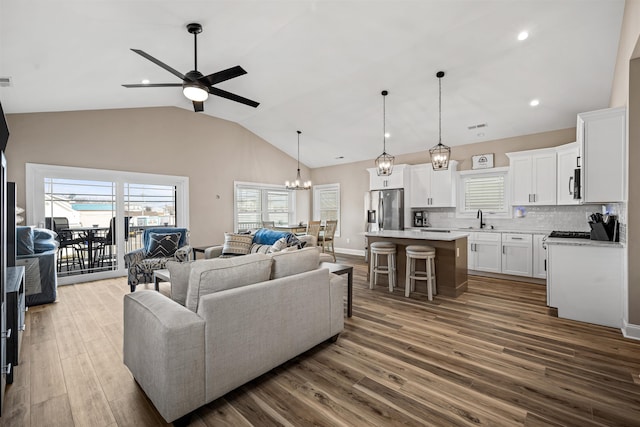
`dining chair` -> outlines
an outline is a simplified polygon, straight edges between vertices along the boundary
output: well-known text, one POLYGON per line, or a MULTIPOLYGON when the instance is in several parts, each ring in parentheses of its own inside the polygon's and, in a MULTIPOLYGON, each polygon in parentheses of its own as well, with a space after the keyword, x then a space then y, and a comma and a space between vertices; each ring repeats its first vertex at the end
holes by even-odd
POLYGON ((65 217, 45 217, 45 227, 54 231, 58 236, 57 240, 59 241, 57 267, 58 272, 62 272, 63 264, 68 272, 75 269, 76 264, 82 270, 84 270, 84 256, 83 254, 84 236, 75 237, 73 232, 69 230, 69 220, 65 217))
POLYGON ((335 234, 337 227, 338 220, 327 220, 321 237, 318 241, 318 245, 322 247, 323 252, 329 252, 333 257, 333 261, 336 262, 336 259, 334 247, 334 240, 335 234))
POLYGON ((321 227, 321 221, 309 221, 307 227, 306 235, 314 236, 317 243, 319 240, 320 233, 321 227))

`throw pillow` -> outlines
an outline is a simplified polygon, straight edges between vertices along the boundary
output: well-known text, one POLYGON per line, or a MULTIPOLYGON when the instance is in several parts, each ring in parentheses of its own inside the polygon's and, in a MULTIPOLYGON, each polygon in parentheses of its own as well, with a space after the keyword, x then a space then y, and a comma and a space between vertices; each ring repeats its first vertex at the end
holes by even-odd
POLYGON ((266 245, 253 243, 250 249, 250 253, 260 253, 265 254, 269 253, 270 249, 271 249, 271 245, 266 245))
POLYGON ((16 231, 17 255, 30 255, 34 254, 34 239, 33 228, 29 226, 16 226, 16 231))
POLYGON ((283 237, 288 237, 291 233, 272 230, 263 228, 256 231, 254 238, 254 243, 272 245, 279 239, 283 237))
POLYGON ((179 242, 181 237, 181 233, 159 233, 149 232, 149 247, 146 256, 148 258, 161 258, 172 257, 179 247, 179 242))
POLYGON ((299 249, 303 248, 305 244, 299 240, 297 236, 295 234, 291 234, 286 237, 287 246, 290 247, 295 246, 299 249))
POLYGON ((167 261, 166 266, 170 273, 170 279, 171 291, 170 298, 184 306, 185 305, 190 273, 192 264, 194 261, 181 262, 173 261, 167 261))
POLYGON ((253 236, 249 235, 233 233, 225 233, 225 242, 224 240, 222 255, 245 255, 250 253, 251 246, 253 241, 253 236))
POLYGON ((283 238, 278 239, 270 248, 269 252, 273 253, 282 251, 284 249, 288 247, 287 240, 285 237, 281 237, 283 238))

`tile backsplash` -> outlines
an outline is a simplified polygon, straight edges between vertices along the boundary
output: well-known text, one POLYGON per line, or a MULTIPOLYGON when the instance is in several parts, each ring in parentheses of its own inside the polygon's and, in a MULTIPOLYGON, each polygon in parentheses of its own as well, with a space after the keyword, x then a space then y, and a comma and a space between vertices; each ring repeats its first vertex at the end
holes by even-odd
MULTIPOLYGON (((603 212, 603 208, 610 214, 617 215, 620 223, 620 241, 625 242, 626 207, 624 203, 614 203, 606 205, 597 204, 566 206, 530 206, 520 207, 524 216, 509 218, 492 218, 491 214, 484 214, 484 222, 489 226, 493 225, 496 229, 515 230, 525 230, 547 232, 554 230, 567 231, 590 231, 587 216, 594 212, 603 212)), ((427 209, 429 222, 432 227, 455 228, 478 227, 478 219, 456 218, 455 208, 434 208, 427 209)))

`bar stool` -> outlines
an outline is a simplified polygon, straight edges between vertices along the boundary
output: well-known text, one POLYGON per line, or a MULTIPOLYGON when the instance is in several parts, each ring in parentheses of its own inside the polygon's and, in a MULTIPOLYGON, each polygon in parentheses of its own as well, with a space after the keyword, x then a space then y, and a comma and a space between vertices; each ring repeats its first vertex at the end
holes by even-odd
POLYGON ((370 279, 369 288, 373 290, 377 280, 377 274, 388 274, 389 284, 389 291, 393 293, 393 289, 396 284, 396 245, 389 242, 380 241, 378 242, 373 242, 370 246, 371 253, 369 279, 370 279), (379 265, 379 257, 384 255, 387 255, 387 265, 383 266, 379 265))
POLYGON ((436 249, 430 246, 416 245, 410 245, 406 247, 406 269, 405 292, 405 297, 409 297, 411 291, 415 291, 415 280, 423 280, 427 281, 427 289, 429 302, 433 300, 433 296, 436 292, 435 261, 436 249), (426 260, 426 271, 416 271, 416 260, 426 260))

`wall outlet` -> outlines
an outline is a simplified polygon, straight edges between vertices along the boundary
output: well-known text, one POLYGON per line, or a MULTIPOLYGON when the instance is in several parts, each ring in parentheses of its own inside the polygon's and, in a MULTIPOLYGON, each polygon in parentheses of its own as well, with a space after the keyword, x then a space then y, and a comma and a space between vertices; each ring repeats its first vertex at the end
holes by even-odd
POLYGON ((346 238, 346 243, 349 244, 350 242, 350 238, 346 238))

